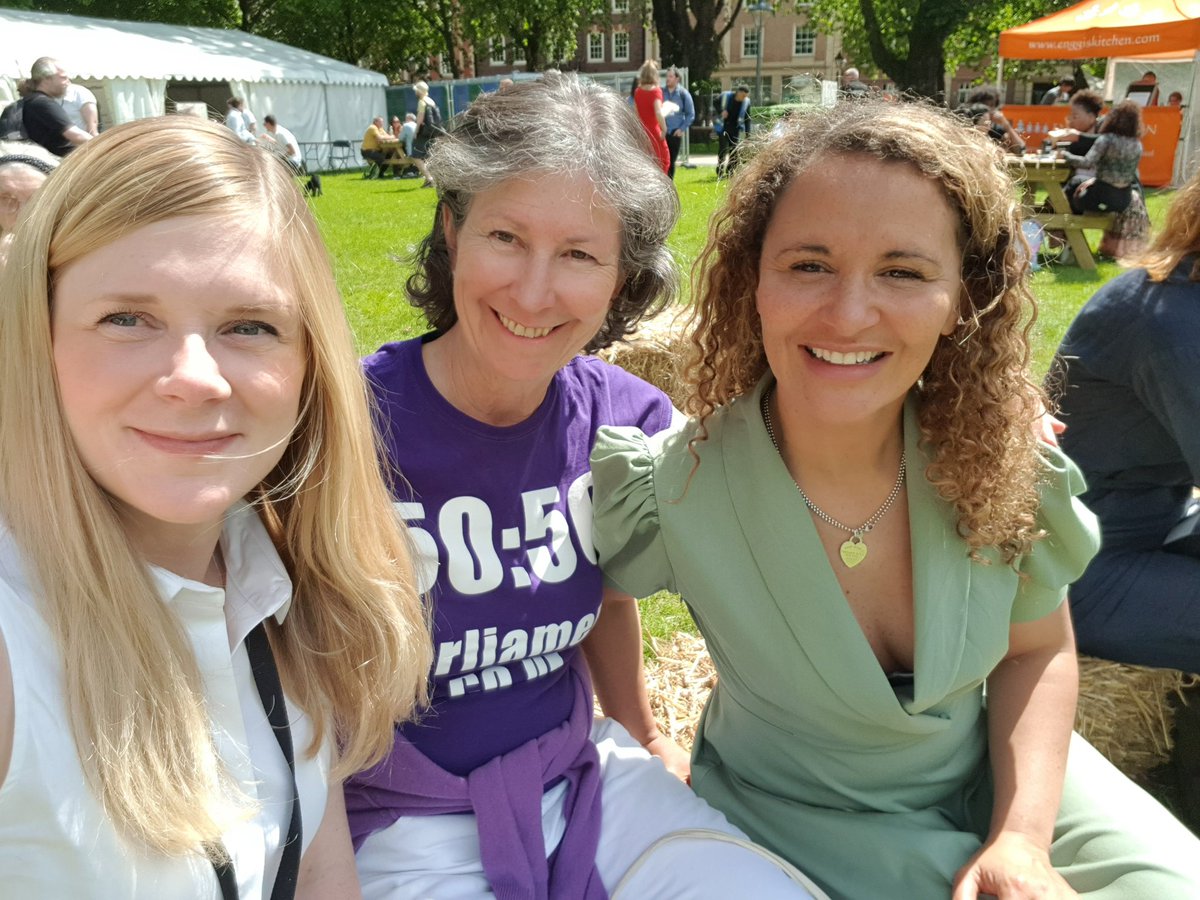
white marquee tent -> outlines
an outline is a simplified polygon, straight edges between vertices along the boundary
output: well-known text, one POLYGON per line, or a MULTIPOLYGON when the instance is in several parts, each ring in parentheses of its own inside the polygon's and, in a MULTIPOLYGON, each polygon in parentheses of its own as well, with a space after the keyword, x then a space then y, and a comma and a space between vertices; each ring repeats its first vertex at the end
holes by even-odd
POLYGON ((388 83, 384 75, 240 31, 108 20, 0 8, 0 107, 16 97, 16 81, 28 76, 33 61, 42 55, 57 58, 75 80, 85 82, 96 92, 108 125, 164 113, 167 87, 170 82, 227 82, 231 95, 242 97, 258 119, 271 112, 303 142, 349 139, 356 145, 373 117, 386 113, 385 89, 388 83))

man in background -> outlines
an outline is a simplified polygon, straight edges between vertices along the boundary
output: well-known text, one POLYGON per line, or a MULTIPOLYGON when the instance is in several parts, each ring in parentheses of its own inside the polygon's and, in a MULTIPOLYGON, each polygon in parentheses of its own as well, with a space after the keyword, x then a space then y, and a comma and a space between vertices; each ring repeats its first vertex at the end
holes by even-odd
POLYGON ((95 95, 87 88, 71 81, 68 85, 64 94, 59 100, 60 105, 73 124, 93 136, 98 135, 98 107, 95 95))
POLYGON ((75 126, 58 102, 65 94, 71 82, 62 66, 53 58, 42 57, 35 61, 31 69, 32 92, 26 97, 22 110, 23 125, 27 137, 56 156, 63 157, 80 145, 91 139, 92 135, 82 128, 75 126))
POLYGON ((385 127, 385 119, 381 116, 376 116, 364 134, 361 149, 361 154, 364 159, 375 164, 377 171, 377 178, 390 177, 387 162, 395 156, 395 150, 399 145, 399 140, 391 135, 385 127))
POLYGON ((1074 78, 1069 75, 1059 79, 1057 86, 1050 88, 1041 98, 1041 105, 1066 104, 1070 102, 1071 96, 1075 89, 1076 83, 1074 78))
POLYGON ((677 160, 683 139, 695 118, 695 112, 693 98, 685 86, 681 85, 679 71, 674 65, 666 71, 666 88, 663 92, 663 104, 673 104, 674 110, 665 116, 667 131, 666 138, 669 154, 668 176, 673 179, 677 160))
POLYGON ((0 267, 4 264, 13 238, 17 217, 23 206, 27 204, 52 170, 53 165, 31 155, 5 155, 0 151, 0 267))
POLYGON ((278 124, 276 118, 272 115, 265 115, 263 121, 265 130, 263 137, 268 143, 268 147, 286 160, 298 175, 303 171, 303 158, 297 141, 292 133, 284 127, 278 124))
POLYGON ((847 67, 842 75, 841 95, 847 99, 861 99, 867 96, 871 90, 861 79, 859 70, 855 67, 847 67))
POLYGON ((748 87, 742 84, 730 91, 722 92, 719 111, 721 128, 719 143, 717 172, 718 176, 728 175, 737 161, 734 155, 742 136, 750 134, 750 100, 748 87))

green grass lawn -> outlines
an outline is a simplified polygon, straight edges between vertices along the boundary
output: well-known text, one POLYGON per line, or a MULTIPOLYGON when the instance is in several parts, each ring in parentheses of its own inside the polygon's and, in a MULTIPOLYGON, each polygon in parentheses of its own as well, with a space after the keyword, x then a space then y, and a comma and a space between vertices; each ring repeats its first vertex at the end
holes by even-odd
MULTIPOLYGON (((404 282, 411 269, 411 258, 418 242, 430 230, 436 202, 435 191, 420 189, 421 179, 365 181, 358 172, 323 176, 325 196, 311 201, 328 246, 360 354, 369 353, 385 342, 415 336, 425 331, 424 323, 404 299, 404 282)), ((1033 275, 1032 286, 1040 305, 1033 341, 1033 366, 1039 376, 1046 371, 1060 338, 1082 305, 1100 285, 1122 271, 1116 263, 1101 262, 1094 273, 1071 266, 1051 266, 1033 275)), ((710 167, 676 171, 676 182, 683 212, 670 244, 686 277, 705 242, 708 220, 725 190, 710 167)), ((645 634, 667 639, 679 630, 695 630, 683 604, 672 595, 659 594, 642 605, 645 634)), ((1162 221, 1170 191, 1150 191, 1146 200, 1152 222, 1162 221)))

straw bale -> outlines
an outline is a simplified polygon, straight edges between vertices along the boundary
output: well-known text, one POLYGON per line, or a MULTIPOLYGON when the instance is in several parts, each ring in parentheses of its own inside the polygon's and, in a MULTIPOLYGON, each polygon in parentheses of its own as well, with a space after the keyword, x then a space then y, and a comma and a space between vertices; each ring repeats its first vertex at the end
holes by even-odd
POLYGON ((1136 780, 1141 780, 1153 769, 1168 762, 1173 744, 1174 699, 1184 700, 1182 690, 1200 682, 1200 677, 1174 670, 1135 666, 1083 656, 1079 657, 1080 687, 1075 729, 1123 772, 1136 780))
MULTIPOLYGON (((1127 665, 1080 656, 1080 691, 1075 728, 1115 765, 1135 780, 1142 780, 1149 771, 1168 761, 1172 745, 1173 697, 1181 697, 1183 688, 1200 682, 1200 677, 1174 671, 1127 665)), ((691 748, 699 716, 717 677, 703 638, 680 632, 669 642, 651 639, 657 658, 645 664, 650 703, 662 732, 685 748, 691 748)))
POLYGON ((687 393, 682 373, 689 349, 682 324, 682 310, 669 309, 656 318, 643 324, 638 332, 600 352, 601 357, 652 384, 668 395, 677 408, 682 408, 687 393))

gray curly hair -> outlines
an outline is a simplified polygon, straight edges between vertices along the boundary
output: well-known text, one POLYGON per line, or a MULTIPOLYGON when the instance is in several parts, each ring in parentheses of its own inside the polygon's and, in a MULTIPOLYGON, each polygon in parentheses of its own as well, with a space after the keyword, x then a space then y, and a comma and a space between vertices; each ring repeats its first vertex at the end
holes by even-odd
POLYGON ((431 231, 416 252, 416 270, 406 282, 407 295, 435 330, 446 331, 458 321, 453 299, 453 272, 443 224, 443 210, 448 211, 456 228, 462 226, 476 196, 516 178, 529 179, 552 174, 585 174, 621 222, 620 271, 624 281, 599 332, 585 345, 584 352, 595 352, 633 332, 642 319, 660 310, 677 295, 678 271, 666 243, 679 215, 679 201, 673 185, 659 168, 643 129, 624 99, 608 88, 586 82, 571 74, 520 82, 503 91, 481 95, 431 147, 426 168, 437 185, 439 199, 431 231))

